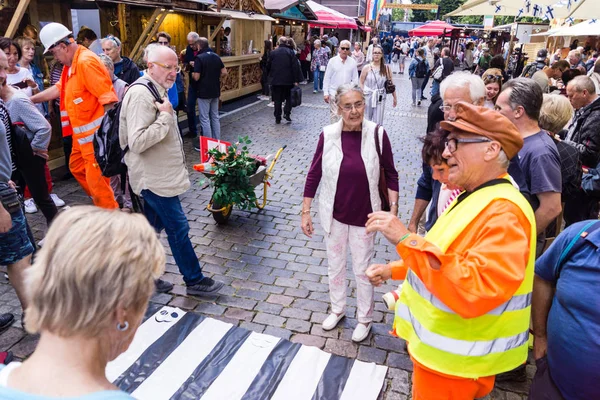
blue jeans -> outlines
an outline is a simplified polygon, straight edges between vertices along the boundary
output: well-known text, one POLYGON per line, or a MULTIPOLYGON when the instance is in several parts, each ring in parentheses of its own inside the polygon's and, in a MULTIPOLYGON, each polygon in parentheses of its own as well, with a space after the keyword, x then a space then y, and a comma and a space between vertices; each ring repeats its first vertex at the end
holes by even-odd
POLYGON ((202 129, 202 134, 203 136, 215 139, 220 139, 220 124, 218 107, 219 109, 219 98, 205 99, 198 98, 198 102, 200 125, 202 129))
POLYGON ((189 225, 178 197, 162 197, 146 189, 141 192, 144 202, 144 213, 149 222, 159 234, 164 229, 167 235, 168 240, 173 256, 187 286, 192 286, 203 280, 203 276, 200 265, 192 244, 189 238, 189 225))
POLYGON ((432 97, 440 93, 440 82, 439 82, 434 79, 432 82, 431 95, 432 97))
POLYGON ((325 72, 323 71, 319 71, 319 70, 318 66, 313 73, 313 89, 314 91, 323 90, 323 83, 325 72))
POLYGON ((197 135, 196 114, 196 104, 197 96, 195 87, 191 83, 188 89, 187 108, 187 113, 189 133, 193 135, 197 135))

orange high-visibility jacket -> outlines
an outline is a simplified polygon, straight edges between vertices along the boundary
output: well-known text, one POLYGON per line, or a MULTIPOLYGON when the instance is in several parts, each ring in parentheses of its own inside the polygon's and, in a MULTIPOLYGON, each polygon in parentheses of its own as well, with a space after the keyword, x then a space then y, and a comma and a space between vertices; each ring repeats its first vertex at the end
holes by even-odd
POLYGON ((100 125, 105 112, 103 106, 118 101, 108 71, 97 55, 83 46, 79 45, 70 68, 64 68, 60 80, 56 85, 59 90, 64 90, 64 101, 61 101, 61 121, 63 116, 62 111, 66 111, 74 136, 80 145, 92 142, 94 134, 100 125))
MULTIPOLYGON (((60 118, 62 130, 62 136, 67 137, 72 136, 73 132, 72 127, 70 123, 69 117, 65 107, 65 88, 58 85, 60 92, 60 103, 59 101, 60 109, 60 118)), ((68 73, 69 67, 64 65, 61 76, 61 80, 67 81, 68 77, 68 73)))

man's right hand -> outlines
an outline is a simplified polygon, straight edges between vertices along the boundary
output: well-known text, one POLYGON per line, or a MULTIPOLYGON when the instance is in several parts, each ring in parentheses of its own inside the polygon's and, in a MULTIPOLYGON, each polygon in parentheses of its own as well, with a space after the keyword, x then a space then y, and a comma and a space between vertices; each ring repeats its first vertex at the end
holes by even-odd
POLYGON ((534 337, 533 351, 534 359, 537 360, 543 357, 547 354, 547 348, 548 344, 547 341, 547 337, 535 336, 534 337))
POLYGON ((330 97, 329 95, 325 95, 324 97, 324 101, 329 104, 330 97))
POLYGON ((7 211, 2 207, 0 207, 0 233, 5 233, 9 231, 12 227, 12 219, 10 213, 7 211))
POLYGON ((155 106, 156 105, 159 112, 163 112, 163 111, 168 113, 171 114, 173 113, 173 108, 167 96, 166 95, 163 99, 163 103, 155 102, 155 106))

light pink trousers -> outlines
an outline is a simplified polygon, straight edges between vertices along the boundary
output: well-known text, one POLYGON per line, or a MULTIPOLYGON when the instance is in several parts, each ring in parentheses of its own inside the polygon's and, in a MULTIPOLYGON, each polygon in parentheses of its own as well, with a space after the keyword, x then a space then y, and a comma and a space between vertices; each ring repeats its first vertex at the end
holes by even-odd
POLYGON ((351 255, 353 271, 355 276, 357 289, 357 322, 366 324, 371 322, 374 305, 374 290, 365 273, 374 254, 375 233, 367 233, 365 227, 360 227, 343 224, 333 218, 330 234, 326 236, 326 247, 328 260, 329 289, 332 312, 338 314, 344 313, 346 306, 346 294, 347 282, 346 278, 348 247, 351 255))

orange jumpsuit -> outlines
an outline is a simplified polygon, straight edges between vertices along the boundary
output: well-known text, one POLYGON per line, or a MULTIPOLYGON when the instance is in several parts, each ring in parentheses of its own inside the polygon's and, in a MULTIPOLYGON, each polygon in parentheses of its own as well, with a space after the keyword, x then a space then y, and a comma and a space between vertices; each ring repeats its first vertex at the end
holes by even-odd
POLYGON ((70 68, 64 67, 60 80, 56 85, 61 93, 61 122, 64 128, 70 126, 73 133, 73 146, 69 164, 71 172, 88 195, 92 197, 94 205, 105 208, 118 208, 109 180, 103 176, 94 156, 93 139, 94 134, 98 129, 104 115, 104 106, 118 101, 108 72, 101 61, 94 53, 83 46, 79 45, 70 68))
MULTIPOLYGON (((396 250, 403 260, 391 263, 393 280, 404 280, 409 267, 420 278, 430 292, 463 318, 472 318, 484 315, 510 299, 520 286, 525 277, 525 267, 528 261, 530 224, 525 215, 516 204, 503 200, 495 200, 461 232, 445 253, 423 238, 413 234, 398 244, 396 250), (439 269, 432 268, 430 262, 431 258, 439 260, 441 265, 439 269)), ((482 377, 476 380, 442 374, 425 367, 412 358, 414 365, 413 382, 413 400, 455 400, 472 399, 485 396, 493 389, 495 376, 482 377)))

